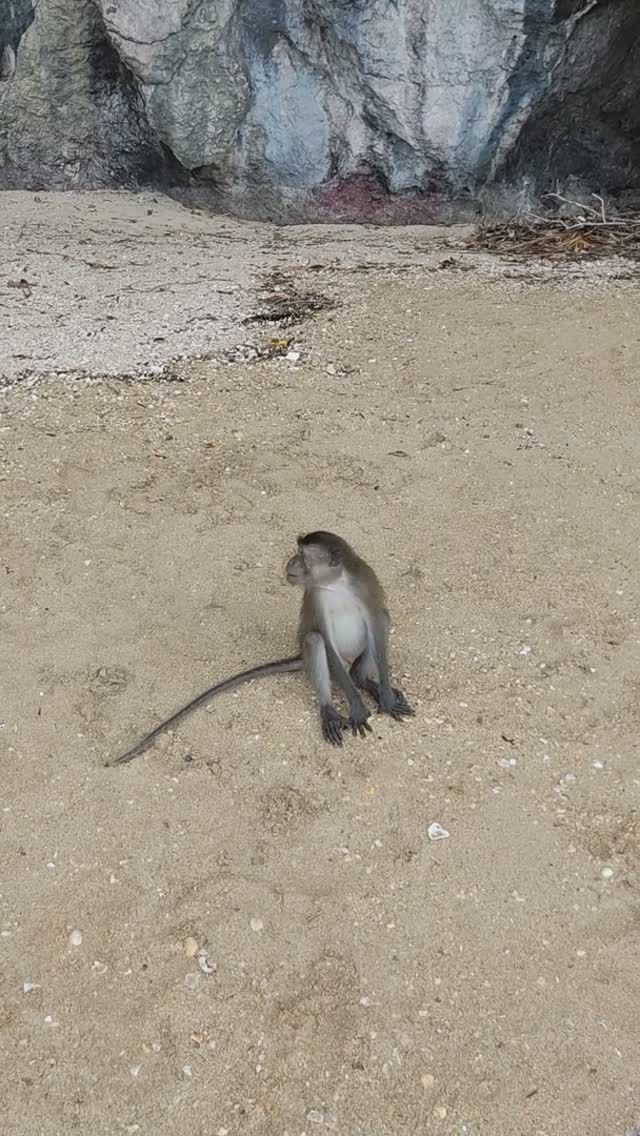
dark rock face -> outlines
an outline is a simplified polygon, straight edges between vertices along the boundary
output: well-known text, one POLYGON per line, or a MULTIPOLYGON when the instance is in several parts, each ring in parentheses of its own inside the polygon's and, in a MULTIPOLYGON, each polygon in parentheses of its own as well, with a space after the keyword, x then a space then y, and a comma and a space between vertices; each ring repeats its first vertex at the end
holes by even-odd
POLYGON ((149 122, 140 89, 108 37, 98 10, 90 0, 45 0, 34 5, 28 0, 0 0, 0 42, 3 46, 0 88, 0 188, 72 188, 129 185, 144 181, 174 179, 177 162, 168 154, 149 122))
POLYGON ((557 180, 575 179, 595 191, 616 192, 640 189, 640 4, 619 2, 589 4, 587 0, 556 0, 556 18, 561 21, 566 10, 582 11, 586 18, 579 20, 549 84, 518 136, 498 173, 508 183, 527 175, 542 192, 557 180))
POLYGON ((417 221, 472 213, 481 193, 510 200, 538 194, 574 179, 588 190, 608 192, 640 187, 640 6, 633 0, 433 0, 222 0, 41 0, 0 0, 0 186, 57 188, 147 184, 181 187, 200 200, 256 217, 417 221))

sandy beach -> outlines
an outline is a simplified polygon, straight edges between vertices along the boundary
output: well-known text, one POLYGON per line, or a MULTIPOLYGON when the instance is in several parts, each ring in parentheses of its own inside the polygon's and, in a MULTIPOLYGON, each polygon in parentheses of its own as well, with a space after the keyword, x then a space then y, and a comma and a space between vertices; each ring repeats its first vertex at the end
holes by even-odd
POLYGON ((639 1131, 640 661, 639 595, 640 489, 638 267, 625 261, 524 262, 464 251, 465 228, 277 227, 209 217, 157 195, 7 193, 3 195, 0 374, 0 755, 0 1128, 5 1135, 159 1136, 628 1136, 639 1131), (323 742, 311 691, 301 674, 256 682, 194 714, 128 767, 105 768, 104 762, 214 679, 294 650, 298 598, 282 574, 298 533, 320 527, 340 532, 374 566, 388 591, 393 620, 392 667, 418 714, 402 726, 376 715, 373 734, 334 751, 323 742))

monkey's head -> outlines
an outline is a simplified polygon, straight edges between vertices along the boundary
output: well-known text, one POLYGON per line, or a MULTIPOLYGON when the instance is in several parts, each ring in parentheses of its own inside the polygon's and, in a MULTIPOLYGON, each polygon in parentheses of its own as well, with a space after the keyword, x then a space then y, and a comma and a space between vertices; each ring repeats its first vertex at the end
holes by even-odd
POLYGON ((298 552, 287 562, 286 573, 288 583, 306 588, 326 586, 336 580, 355 555, 350 546, 341 538, 334 534, 322 531, 317 531, 299 537, 297 542, 298 552))

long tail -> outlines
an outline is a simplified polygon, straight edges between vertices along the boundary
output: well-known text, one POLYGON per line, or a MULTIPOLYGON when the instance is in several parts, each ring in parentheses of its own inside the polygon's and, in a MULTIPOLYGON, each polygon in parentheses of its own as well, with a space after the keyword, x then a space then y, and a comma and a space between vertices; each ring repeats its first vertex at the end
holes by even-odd
POLYGON ((249 680, 273 674, 302 670, 303 664, 301 654, 291 657, 256 666, 224 680, 206 689, 177 711, 154 728, 126 752, 105 763, 108 766, 127 763, 142 752, 159 734, 196 708, 218 694, 236 687, 249 680))

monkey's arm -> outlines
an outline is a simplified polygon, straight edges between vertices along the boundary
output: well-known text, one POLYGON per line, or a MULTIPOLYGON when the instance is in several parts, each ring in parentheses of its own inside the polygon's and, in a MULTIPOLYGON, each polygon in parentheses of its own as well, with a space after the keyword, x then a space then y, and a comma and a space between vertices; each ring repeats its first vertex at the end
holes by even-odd
POLYGON ((117 757, 105 763, 106 767, 128 762, 141 753, 159 734, 198 707, 220 693, 230 690, 251 679, 274 674, 301 670, 303 666, 302 655, 292 657, 256 666, 220 682, 206 689, 179 710, 156 726, 130 749, 117 757))
POLYGON ((354 735, 358 734, 364 738, 366 731, 371 732, 371 728, 368 724, 369 713, 354 683, 345 667, 342 659, 327 637, 325 643, 327 657, 331 673, 336 681, 343 691, 349 703, 349 717, 348 724, 351 728, 354 735))
POLYGON ((401 691, 391 686, 388 659, 388 641, 390 625, 390 618, 387 610, 383 609, 372 617, 370 632, 371 643, 370 649, 377 672, 378 682, 370 675, 361 675, 360 684, 377 701, 380 711, 388 714, 398 721, 407 716, 413 716, 415 712, 401 691))
POLYGON ((347 720, 335 710, 332 701, 331 679, 324 637, 317 631, 309 631, 303 637, 303 654, 306 673, 319 703, 323 737, 333 745, 343 746, 342 731, 348 724, 347 720))
POLYGON ((390 625, 390 618, 388 612, 384 609, 372 615, 370 633, 372 639, 373 653, 378 674, 380 694, 381 698, 387 698, 392 695, 389 672, 388 655, 388 641, 390 625))

